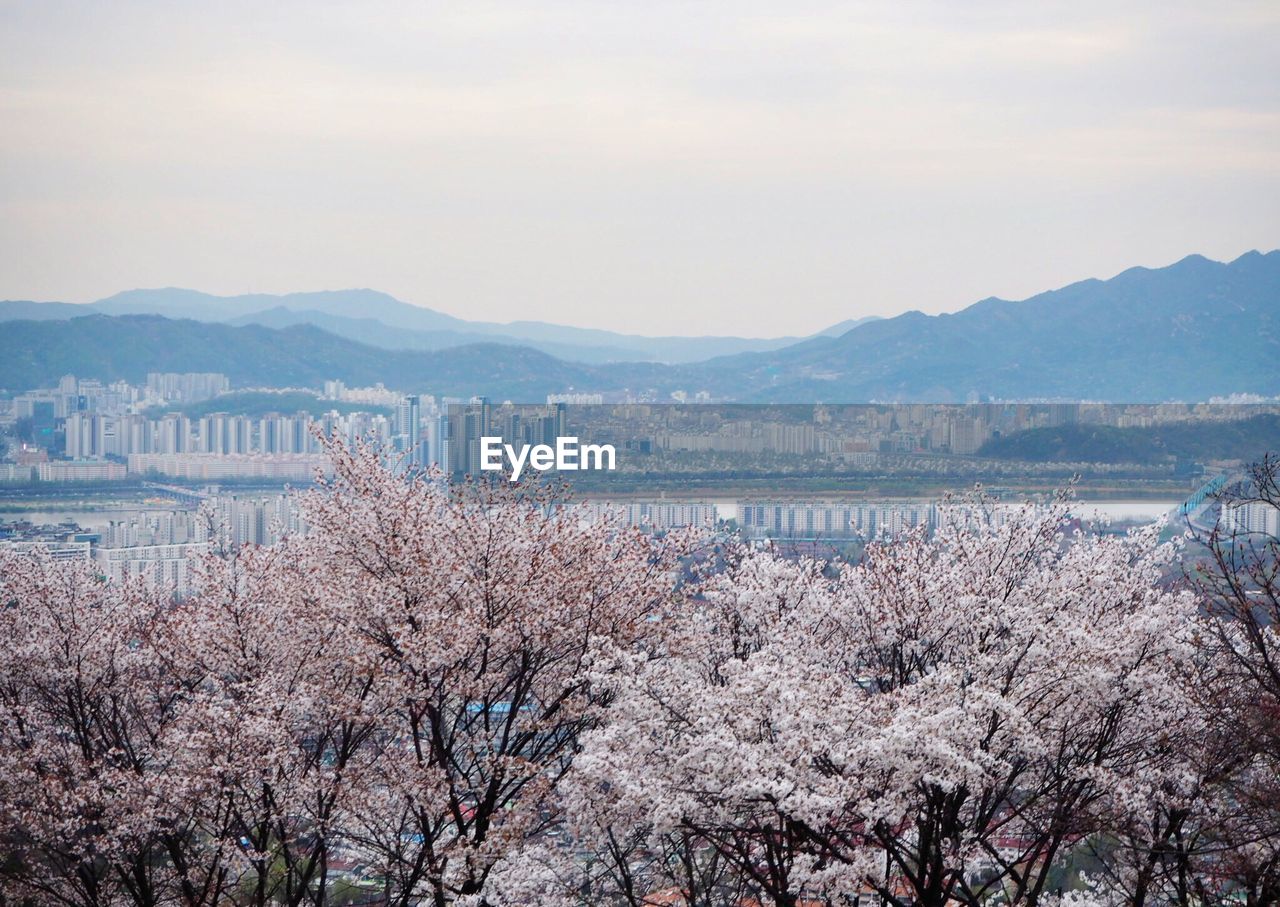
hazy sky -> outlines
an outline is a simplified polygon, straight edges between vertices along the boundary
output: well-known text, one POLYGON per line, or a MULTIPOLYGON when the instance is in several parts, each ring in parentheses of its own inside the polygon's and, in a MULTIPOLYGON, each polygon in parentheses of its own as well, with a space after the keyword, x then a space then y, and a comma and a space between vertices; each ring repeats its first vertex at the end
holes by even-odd
POLYGON ((956 310, 988 294, 1016 299, 1087 276, 1109 276, 1133 263, 1159 267, 1194 251, 1221 259, 1280 245, 1280 2, 1135 2, 714 2, 328 3, 0 2, 0 297, 88 301, 128 287, 180 285, 224 294, 367 286, 466 318, 532 318, 639 332, 799 334, 857 315, 956 310))

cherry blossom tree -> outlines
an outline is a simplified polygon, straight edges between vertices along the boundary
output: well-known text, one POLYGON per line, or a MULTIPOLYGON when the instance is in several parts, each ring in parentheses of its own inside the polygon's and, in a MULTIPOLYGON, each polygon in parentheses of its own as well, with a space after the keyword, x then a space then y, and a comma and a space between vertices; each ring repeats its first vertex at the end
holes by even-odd
POLYGON ((1192 527, 1197 555, 1186 563, 1186 574, 1208 619, 1201 623, 1196 669, 1189 679, 1198 709, 1163 728, 1160 739, 1173 747, 1179 758, 1161 775, 1149 776, 1145 787, 1134 787, 1125 798, 1114 798, 1105 820, 1109 833, 1096 847, 1102 885, 1112 903, 1139 906, 1151 903, 1193 905, 1238 898, 1251 905, 1280 901, 1280 783, 1280 673, 1275 670, 1280 612, 1280 544, 1273 534, 1240 524, 1237 508, 1253 506, 1261 513, 1280 504, 1280 460, 1272 453, 1248 469, 1243 479, 1227 486, 1218 496, 1218 518, 1207 530, 1192 527))
MULTIPOLYGON (((1120 538, 1063 537, 1068 504, 1064 497, 1044 509, 1025 508, 999 528, 962 517, 976 508, 957 509, 934 539, 919 533, 869 548, 865 561, 828 578, 818 564, 785 562, 767 552, 744 554, 710 582, 669 648, 616 674, 617 697, 606 726, 589 734, 575 765, 575 815, 599 816, 596 799, 623 800, 649 835, 685 831, 734 865, 760 897, 784 906, 811 899, 829 903, 865 891, 897 904, 979 903, 994 896, 1033 904, 1044 895, 1059 857, 1098 827, 1097 813, 1105 798, 1122 796, 1174 758, 1159 733, 1191 710, 1181 678, 1191 665, 1196 606, 1190 594, 1165 591, 1158 585, 1160 567, 1175 555, 1153 529, 1120 538)), ((635 826, 607 829, 617 840, 636 834, 635 826)))
POLYGON ((940 530, 871 543, 859 563, 823 563, 690 532, 659 535, 591 519, 546 485, 444 481, 436 473, 397 473, 373 449, 332 442, 333 475, 300 498, 309 531, 269 547, 218 547, 203 565, 195 593, 173 601, 139 583, 108 584, 87 565, 0 553, 0 899, 43 905, 324 905, 351 878, 365 878, 364 897, 388 904, 838 905, 862 895, 899 907, 968 904, 1192 906, 1237 890, 1261 906, 1277 893, 1276 702, 1272 562, 1224 540, 1183 586, 1168 581, 1181 550, 1155 527, 1116 537, 1068 532, 1068 497, 990 520, 991 501, 978 497, 949 504, 940 530))
POLYGON ((1211 764, 1214 768, 1204 820, 1209 858, 1200 861, 1203 886, 1237 888, 1251 904, 1280 903, 1280 538, 1263 526, 1247 527, 1235 518, 1243 507, 1252 507, 1263 513, 1280 509, 1280 456, 1272 452, 1247 468, 1241 480, 1230 484, 1217 495, 1219 517, 1208 531, 1196 533, 1205 554, 1187 572, 1213 620, 1206 644, 1216 659, 1217 676, 1206 688, 1210 738, 1217 742, 1211 764))
POLYGON ((181 752, 193 814, 212 819, 201 829, 204 839, 224 853, 235 868, 237 902, 254 905, 324 903, 331 879, 329 870, 340 844, 347 814, 376 755, 372 744, 385 706, 370 666, 347 659, 342 627, 330 607, 330 590, 323 576, 305 568, 305 541, 288 539, 270 548, 246 548, 206 560, 199 593, 182 601, 163 617, 158 638, 175 672, 196 681, 183 714, 181 752))
POLYGON ((323 578, 343 641, 342 657, 376 679, 378 699, 386 703, 371 780, 352 809, 347 836, 356 851, 369 855, 387 881, 385 894, 392 903, 447 902, 481 893, 492 867, 504 854, 550 829, 558 818, 553 793, 568 771, 581 734, 596 723, 609 698, 590 681, 593 658, 603 646, 627 651, 658 631, 677 598, 675 574, 695 537, 676 533, 660 539, 636 529, 594 523, 544 489, 482 483, 449 486, 432 473, 398 477, 380 466, 373 450, 332 444, 335 477, 306 498, 306 515, 311 527, 304 568, 323 578))
POLYGON ((191 688, 188 678, 168 670, 152 641, 165 602, 138 583, 109 587, 84 563, 58 562, 41 553, 28 557, 0 551, 0 715, 0 890, 14 899, 66 905, 218 903, 229 875, 217 849, 206 847, 199 817, 191 808, 180 741, 183 709, 191 688))

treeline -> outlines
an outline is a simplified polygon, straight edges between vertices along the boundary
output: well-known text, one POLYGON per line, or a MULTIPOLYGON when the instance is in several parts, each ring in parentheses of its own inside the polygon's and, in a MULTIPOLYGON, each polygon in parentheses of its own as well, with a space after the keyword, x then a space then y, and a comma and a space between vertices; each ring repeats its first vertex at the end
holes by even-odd
MULTIPOLYGON (((1024 510, 995 526, 977 498, 954 510, 939 532, 870 545, 856 565, 786 558, 691 531, 655 535, 585 519, 536 488, 447 484, 390 474, 370 451, 334 446, 335 478, 303 496, 309 533, 274 546, 212 552, 194 595, 176 603, 144 581, 107 586, 85 565, 0 554, 0 893, 5 904, 290 905, 361 902, 403 905, 844 905, 861 896, 897 906, 1274 903, 1280 896, 1280 679, 1274 623, 1280 612, 1275 546, 1207 538, 1213 558, 1171 586, 1165 579, 1179 552, 1153 529, 1121 537, 1064 536, 1070 501, 1024 510)), ((1272 464, 1254 491, 1279 501, 1272 464)))
POLYGON ((1079 462, 1152 464, 1170 460, 1199 461, 1215 459, 1236 459, 1251 461, 1263 451, 1280 449, 1280 415, 1261 414, 1237 421, 1209 421, 1175 422, 1147 427, 1120 427, 1079 423, 1025 430, 989 440, 977 453, 982 457, 1039 462, 1079 462))

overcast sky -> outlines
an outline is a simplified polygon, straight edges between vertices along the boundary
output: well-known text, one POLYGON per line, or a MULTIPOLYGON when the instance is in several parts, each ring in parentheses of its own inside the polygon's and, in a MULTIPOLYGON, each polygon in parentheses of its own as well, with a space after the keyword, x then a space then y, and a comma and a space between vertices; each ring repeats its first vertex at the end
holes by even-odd
POLYGON ((646 333, 803 334, 858 315, 953 311, 989 294, 1013 298, 1135 265, 1162 266, 1195 251, 1221 260, 1280 243, 1280 2, 867 2, 550 2, 425 4, 0 2, 0 297, 89 301, 129 287, 178 285, 226 294, 369 286, 465 318, 545 320, 646 333))

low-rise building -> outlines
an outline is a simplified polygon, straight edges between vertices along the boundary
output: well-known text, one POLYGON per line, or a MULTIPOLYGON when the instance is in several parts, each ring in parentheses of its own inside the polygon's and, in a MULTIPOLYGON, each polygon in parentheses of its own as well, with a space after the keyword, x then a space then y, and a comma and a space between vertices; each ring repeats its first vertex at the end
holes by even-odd
POLYGON ((136 474, 154 473, 174 478, 211 481, 240 478, 266 478, 305 482, 313 480, 317 468, 328 472, 332 469, 329 459, 324 454, 296 454, 290 453, 268 454, 177 453, 173 454, 131 454, 128 459, 128 472, 136 474))
POLYGON ((40 463, 35 466, 38 481, 100 481, 121 480, 127 478, 127 470, 124 464, 107 461, 68 460, 40 463))
POLYGON ((180 595, 185 594, 191 590, 191 564, 209 549, 206 542, 184 544, 135 546, 116 548, 97 548, 95 558, 103 575, 111 582, 122 582, 135 577, 145 577, 148 583, 157 589, 168 590, 180 595))
POLYGON ((42 550, 52 559, 62 561, 90 561, 92 554, 90 541, 57 540, 39 540, 0 541, 0 548, 19 554, 34 554, 42 550))

